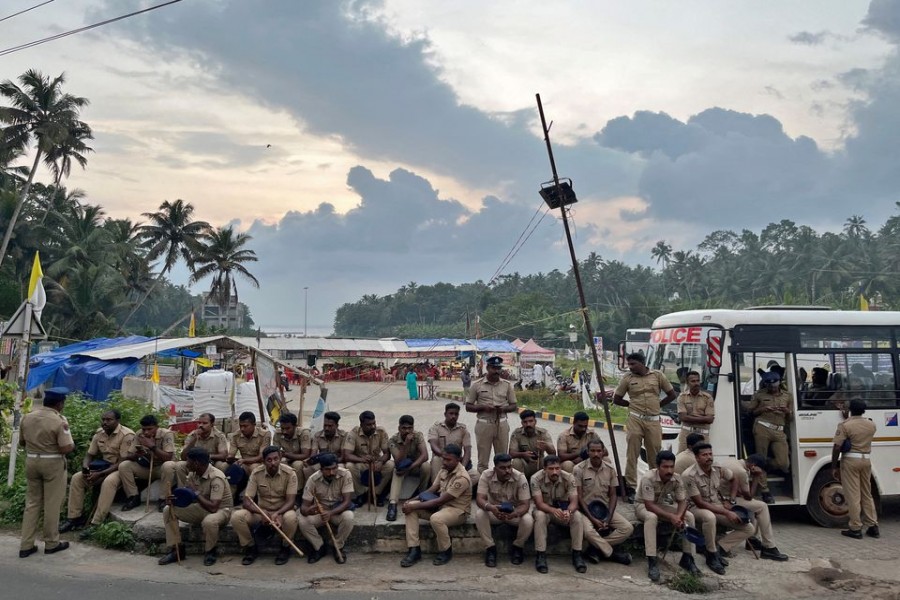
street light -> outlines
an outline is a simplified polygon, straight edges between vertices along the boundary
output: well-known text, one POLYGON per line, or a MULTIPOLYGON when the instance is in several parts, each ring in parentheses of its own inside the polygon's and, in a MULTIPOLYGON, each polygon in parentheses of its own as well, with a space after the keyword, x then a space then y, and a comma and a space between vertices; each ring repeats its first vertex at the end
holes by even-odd
POLYGON ((306 286, 302 289, 304 289, 304 337, 307 337, 307 321, 308 309, 307 311, 308 305, 308 286, 306 286))

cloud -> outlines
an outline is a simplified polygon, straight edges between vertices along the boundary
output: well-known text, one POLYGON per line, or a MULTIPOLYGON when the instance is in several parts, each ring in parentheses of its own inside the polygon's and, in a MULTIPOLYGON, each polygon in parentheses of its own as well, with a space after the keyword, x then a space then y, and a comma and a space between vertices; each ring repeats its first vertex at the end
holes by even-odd
POLYGON ((870 30, 880 33, 894 43, 900 42, 900 3, 895 0, 871 0, 866 16, 863 20, 863 25, 870 30))
POLYGON ((814 33, 806 31, 802 31, 788 36, 789 41, 798 44, 810 46, 817 46, 822 44, 829 38, 835 35, 827 31, 821 31, 814 33))

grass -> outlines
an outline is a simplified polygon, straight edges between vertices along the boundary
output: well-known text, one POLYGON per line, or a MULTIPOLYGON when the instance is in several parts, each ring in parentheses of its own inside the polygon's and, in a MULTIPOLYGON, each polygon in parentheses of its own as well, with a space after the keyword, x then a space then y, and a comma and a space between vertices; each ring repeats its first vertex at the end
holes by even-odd
MULTIPOLYGON (((605 422, 606 418, 603 410, 585 410, 580 397, 568 394, 559 394, 553 395, 544 391, 524 391, 517 393, 517 401, 519 405, 540 412, 547 412, 560 415, 572 416, 575 412, 584 411, 593 419, 605 422)), ((613 423, 624 424, 627 417, 627 409, 610 404, 610 410, 613 423)))
POLYGON ((679 569, 677 573, 667 582, 669 588, 676 591, 687 594, 704 594, 710 591, 700 576, 693 575, 685 571, 679 569))

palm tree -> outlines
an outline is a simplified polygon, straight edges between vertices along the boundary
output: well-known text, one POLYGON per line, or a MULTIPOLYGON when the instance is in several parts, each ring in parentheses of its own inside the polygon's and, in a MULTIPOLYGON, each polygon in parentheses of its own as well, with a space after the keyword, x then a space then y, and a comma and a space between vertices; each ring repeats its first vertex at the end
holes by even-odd
POLYGON ((73 160, 84 169, 87 163, 86 153, 93 152, 93 148, 86 145, 84 141, 93 139, 92 130, 87 124, 80 121, 75 121, 69 126, 67 136, 56 145, 47 151, 44 162, 55 175, 54 184, 58 188, 63 177, 69 178, 73 160))
POLYGON ((8 125, 3 129, 0 146, 24 149, 36 142, 35 158, 26 182, 21 191, 15 209, 5 232, 0 250, 0 266, 3 261, 19 215, 27 197, 40 161, 47 154, 54 151, 55 146, 64 143, 73 128, 82 127, 90 129, 78 120, 80 109, 88 104, 88 99, 61 92, 66 77, 62 74, 52 80, 35 70, 29 70, 19 77, 20 86, 9 80, 0 83, 0 94, 9 100, 10 106, 0 107, 0 123, 8 125))
POLYGON ((162 258, 162 267, 155 282, 135 305, 119 327, 119 332, 123 331, 128 322, 157 286, 172 269, 180 258, 184 260, 193 274, 195 259, 203 249, 203 242, 210 236, 211 226, 207 222, 193 220, 194 206, 179 199, 173 202, 164 201, 157 212, 143 214, 151 223, 141 226, 141 236, 144 246, 147 250, 147 261, 153 261, 162 258))
POLYGON ((208 298, 216 302, 221 309, 228 310, 233 295, 236 304, 238 297, 236 276, 240 276, 259 289, 259 282, 255 277, 243 264, 258 261, 255 251, 244 247, 253 238, 245 233, 235 233, 233 227, 229 226, 215 230, 208 234, 208 241, 195 257, 195 268, 189 282, 194 283, 211 275, 212 277, 208 298))
POLYGON ((864 236, 869 233, 869 230, 866 226, 866 221, 861 215, 853 215, 845 221, 844 230, 848 237, 855 238, 859 238, 864 236))
POLYGON ((657 265, 662 261, 664 268, 668 266, 671 259, 673 250, 672 246, 663 240, 659 240, 651 251, 651 257, 656 259, 657 265))

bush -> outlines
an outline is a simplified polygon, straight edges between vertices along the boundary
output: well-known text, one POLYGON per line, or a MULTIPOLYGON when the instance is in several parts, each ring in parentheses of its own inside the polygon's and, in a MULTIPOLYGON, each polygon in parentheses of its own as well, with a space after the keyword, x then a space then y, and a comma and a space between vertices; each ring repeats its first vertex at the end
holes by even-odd
POLYGON ((134 534, 130 526, 120 522, 106 522, 96 527, 91 535, 91 539, 103 548, 112 549, 133 550, 135 543, 134 534))
POLYGON ((701 576, 694 575, 685 571, 679 570, 667 583, 669 588, 676 591, 687 594, 704 594, 710 591, 704 582, 701 576))
POLYGON ((10 442, 11 428, 9 422, 14 406, 17 386, 7 382, 0 382, 0 446, 10 442))
POLYGON ((9 456, 4 456, 0 461, 0 476, 3 480, 0 484, 0 523, 10 525, 16 525, 21 523, 25 507, 26 489, 26 481, 24 469, 24 461, 17 460, 15 477, 12 486, 7 486, 6 482, 9 460, 9 456))

